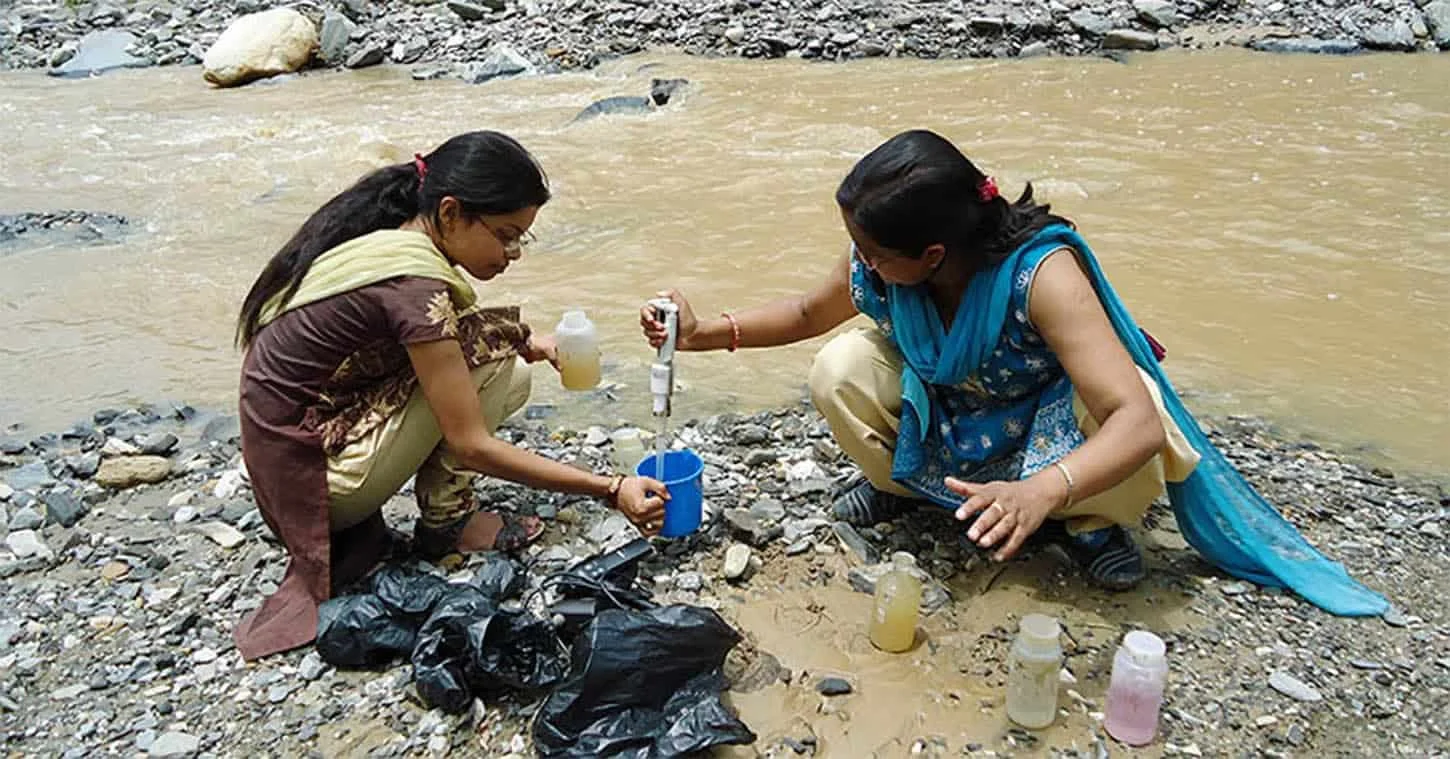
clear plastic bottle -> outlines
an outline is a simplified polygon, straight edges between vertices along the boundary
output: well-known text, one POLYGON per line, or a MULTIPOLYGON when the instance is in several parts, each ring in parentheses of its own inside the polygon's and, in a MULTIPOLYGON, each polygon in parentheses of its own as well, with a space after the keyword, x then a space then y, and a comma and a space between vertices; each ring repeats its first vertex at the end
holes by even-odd
POLYGON ((909 650, 914 643, 922 593, 922 582, 916 575, 916 562, 912 553, 898 552, 892 555, 892 568, 877 582, 874 610, 869 629, 870 640, 878 648, 884 651, 897 653, 909 650))
POLYGON ((1168 670, 1165 642, 1153 633, 1145 631, 1133 631, 1126 634, 1115 655, 1110 684, 1107 696, 1105 728, 1110 735, 1128 745, 1141 746, 1150 744, 1156 737, 1168 670))
POLYGON ((564 313, 555 331, 561 382, 566 389, 575 391, 592 389, 599 384, 601 377, 601 359, 596 327, 582 310, 572 310, 564 313))
POLYGON ((1057 716, 1057 710, 1062 654, 1059 638, 1060 628, 1057 619, 1039 614, 1030 614, 1022 618, 1018 634, 1010 650, 1006 705, 1008 717, 1014 722, 1026 728, 1039 729, 1051 725, 1057 716))

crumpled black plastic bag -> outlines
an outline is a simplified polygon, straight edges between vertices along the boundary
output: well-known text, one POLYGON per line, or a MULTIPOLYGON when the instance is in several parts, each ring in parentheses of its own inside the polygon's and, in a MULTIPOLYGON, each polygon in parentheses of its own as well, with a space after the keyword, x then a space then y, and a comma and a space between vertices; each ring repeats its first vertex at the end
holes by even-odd
POLYGON ((390 565, 370 577, 368 593, 335 597, 320 605, 316 647, 320 657, 329 664, 341 668, 369 668, 383 665, 399 656, 406 656, 413 650, 420 627, 438 601, 448 590, 448 584, 443 579, 425 572, 390 565))
POLYGON ((604 756, 649 759, 684 756, 718 745, 754 743, 756 735, 719 700, 726 683, 720 669, 728 653, 742 637, 712 610, 676 605, 644 611, 611 610, 600 613, 575 642, 571 674, 544 703, 534 727, 534 742, 542 757, 587 757, 604 756))
POLYGON ((469 583, 497 602, 512 598, 524 591, 527 580, 524 570, 504 554, 494 552, 487 555, 484 563, 475 573, 469 583))
POLYGON ((530 691, 548 689, 563 679, 568 667, 568 658, 550 623, 527 612, 502 609, 483 591, 473 586, 461 586, 443 599, 420 630, 412 656, 415 684, 424 703, 450 713, 466 711, 475 696, 486 696, 505 691, 530 691))
POLYGON ((438 604, 420 631, 411 657, 415 686, 425 704, 455 714, 465 711, 471 704, 473 696, 469 681, 469 628, 476 624, 487 624, 498 608, 494 601, 475 588, 466 586, 459 588, 438 604))

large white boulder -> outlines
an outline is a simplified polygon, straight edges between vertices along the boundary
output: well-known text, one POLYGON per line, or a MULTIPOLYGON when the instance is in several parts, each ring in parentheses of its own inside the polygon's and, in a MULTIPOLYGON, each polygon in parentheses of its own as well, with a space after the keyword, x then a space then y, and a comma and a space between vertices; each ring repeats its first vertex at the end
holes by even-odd
POLYGON ((257 79, 297 71, 307 63, 319 45, 318 31, 312 21, 302 14, 289 8, 277 8, 240 17, 230 25, 207 52, 203 60, 204 78, 209 82, 220 87, 238 86, 257 79))

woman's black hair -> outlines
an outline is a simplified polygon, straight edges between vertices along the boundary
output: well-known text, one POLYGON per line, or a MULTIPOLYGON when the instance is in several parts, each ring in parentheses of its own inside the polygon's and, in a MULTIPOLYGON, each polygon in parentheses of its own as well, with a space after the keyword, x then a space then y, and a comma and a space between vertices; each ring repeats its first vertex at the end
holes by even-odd
POLYGON ((1043 228, 1055 223, 1072 224, 1050 213, 1050 205, 1034 203, 1031 183, 1014 203, 996 194, 994 184, 984 200, 982 189, 988 178, 949 140, 928 130, 912 130, 896 135, 864 156, 843 180, 836 193, 836 201, 854 223, 882 247, 911 258, 919 258, 930 245, 944 244, 949 254, 966 258, 973 271, 1005 258, 1043 228))
POLYGON ((513 213, 525 208, 544 205, 551 196, 543 169, 522 145, 509 136, 493 131, 477 131, 456 135, 428 155, 414 161, 388 166, 372 172, 316 210, 269 261, 242 302, 235 341, 242 347, 251 343, 260 328, 259 319, 264 305, 280 293, 284 302, 295 293, 313 262, 325 252, 345 242, 379 230, 394 229, 421 215, 439 225, 439 207, 444 197, 456 198, 466 218, 513 213))

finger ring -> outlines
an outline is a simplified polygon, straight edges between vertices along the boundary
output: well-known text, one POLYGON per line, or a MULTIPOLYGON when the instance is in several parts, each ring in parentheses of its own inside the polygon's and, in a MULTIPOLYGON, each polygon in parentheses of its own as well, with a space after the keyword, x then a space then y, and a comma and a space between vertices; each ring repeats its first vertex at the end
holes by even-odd
POLYGON ((1001 512, 1005 515, 1006 511, 999 502, 994 501, 989 507, 989 509, 995 509, 1001 512))

